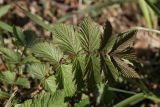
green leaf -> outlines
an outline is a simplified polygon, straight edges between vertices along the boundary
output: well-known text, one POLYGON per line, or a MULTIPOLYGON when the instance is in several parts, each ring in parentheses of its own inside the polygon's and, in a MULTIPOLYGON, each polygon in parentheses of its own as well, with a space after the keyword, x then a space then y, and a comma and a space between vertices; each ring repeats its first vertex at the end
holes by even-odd
POLYGON ((43 59, 53 63, 55 64, 59 63, 61 59, 63 56, 63 54, 60 50, 60 49, 54 46, 53 45, 53 44, 45 42, 41 42, 43 43, 38 43, 34 45, 31 49, 33 53, 34 53, 36 57, 43 58, 43 59))
POLYGON ((135 50, 132 48, 127 48, 126 50, 121 53, 120 52, 120 56, 124 59, 128 60, 129 61, 138 61, 137 57, 136 56, 135 50))
POLYGON ((106 49, 107 53, 110 53, 112 50, 115 44, 117 39, 117 35, 114 34, 113 33, 107 42, 104 49, 105 51, 106 49))
POLYGON ((92 19, 88 17, 84 19, 81 25, 80 34, 81 32, 80 38, 81 44, 83 49, 87 52, 93 52, 99 49, 100 47, 100 42, 101 36, 100 38, 101 33, 99 27, 99 25, 98 25, 91 20, 92 19))
POLYGON ((92 55, 94 56, 87 56, 86 59, 86 66, 85 70, 84 79, 86 82, 87 86, 89 89, 89 90, 93 91, 97 86, 95 85, 101 82, 101 73, 100 69, 101 71, 100 64, 100 57, 98 56, 92 55))
MULTIPOLYGON (((117 104, 112 107, 126 107, 133 106, 134 101, 135 102, 139 103, 138 102, 140 101, 144 99, 145 99, 144 96, 144 94, 143 93, 140 93, 136 94, 124 100, 123 100, 117 104)), ((136 103, 135 103, 135 104, 136 104, 136 103)))
POLYGON ((30 47, 36 43, 36 33, 35 32, 31 30, 27 30, 23 32, 21 28, 17 27, 14 26, 13 28, 13 32, 15 37, 20 44, 21 45, 27 47, 27 48, 30 47))
POLYGON ((119 34, 118 37, 117 43, 115 44, 114 49, 115 52, 120 52, 129 47, 132 47, 136 37, 135 33, 136 35, 137 31, 136 29, 130 29, 126 31, 119 34))
POLYGON ((64 93, 60 91, 55 92, 54 94, 46 93, 42 93, 36 97, 32 99, 25 101, 24 103, 15 105, 15 107, 67 107, 67 103, 64 102, 64 93))
POLYGON ((6 71, 4 72, 0 72, 0 81, 13 85, 16 78, 16 73, 14 72, 6 71))
POLYGON ((22 63, 25 64, 40 63, 40 60, 39 60, 32 56, 28 56, 24 58, 23 57, 22 63))
POLYGON ((31 64, 29 67, 30 73, 34 75, 35 77, 36 78, 40 80, 45 79, 45 77, 47 73, 48 67, 47 68, 45 64, 37 63, 33 63, 35 64, 31 64))
POLYGON ((29 89, 30 87, 30 83, 28 79, 26 78, 19 77, 16 81, 15 84, 22 86, 25 88, 29 89))
POLYGON ((112 27, 110 22, 108 21, 106 21, 103 36, 102 34, 101 44, 101 48, 99 49, 101 49, 105 48, 109 54, 109 52, 110 52, 112 48, 114 43, 115 43, 116 37, 116 36, 112 34, 112 27))
POLYGON ((75 107, 90 107, 90 105, 89 98, 85 98, 84 100, 83 98, 81 102, 80 100, 80 102, 75 104, 75 107))
POLYGON ((20 54, 18 52, 14 52, 13 50, 6 48, 0 47, 0 55, 4 56, 2 57, 6 59, 5 60, 9 63, 11 63, 16 64, 20 62, 20 54))
POLYGON ((11 9, 12 5, 5 5, 1 7, 0 8, 0 18, 3 16, 11 9))
POLYGON ((22 29, 19 27, 17 27, 13 26, 13 33, 15 37, 20 44, 21 45, 25 45, 25 39, 22 29))
POLYGON ((53 75, 49 77, 42 82, 42 83, 44 86, 45 90, 50 91, 52 93, 54 93, 55 92, 57 87, 56 83, 56 79, 54 75, 53 75))
POLYGON ((4 33, 0 32, 0 47, 4 47, 4 39, 3 34, 4 33))
POLYGON ((1 21, 0 22, 0 28, 11 33, 13 33, 13 31, 12 26, 8 25, 8 24, 1 21))
POLYGON ((26 10, 19 6, 20 8, 26 16, 27 16, 37 24, 44 28, 45 29, 52 32, 53 31, 53 27, 49 24, 47 23, 50 23, 41 19, 40 20, 40 16, 34 15, 26 10))
POLYGON ((84 86, 83 76, 84 72, 83 73, 84 67, 82 63, 85 61, 85 57, 81 56, 82 57, 76 57, 73 62, 73 66, 72 70, 74 71, 72 71, 74 74, 74 79, 77 86, 77 90, 81 90, 84 86))
POLYGON ((54 30, 55 38, 54 38, 56 43, 61 47, 68 52, 73 54, 77 54, 81 49, 79 38, 79 35, 81 35, 77 32, 75 27, 71 25, 59 24, 58 24, 54 26, 54 30))
POLYGON ((119 76, 119 73, 117 69, 112 62, 112 61, 109 55, 105 55, 107 56, 104 58, 106 65, 109 69, 109 71, 112 75, 115 80, 118 80, 119 76))
POLYGON ((97 102, 98 106, 102 107, 106 107, 104 106, 108 107, 112 107, 115 97, 115 93, 113 91, 109 91, 108 88, 108 86, 106 84, 102 83, 101 83, 97 85, 98 89, 98 91, 97 102))
POLYGON ((28 47, 32 47, 32 45, 34 45, 37 41, 36 37, 37 37, 36 33, 34 31, 30 30, 27 30, 23 32, 25 39, 25 45, 28 47))
POLYGON ((64 89, 65 95, 68 96, 73 96, 76 90, 75 82, 73 80, 74 76, 73 78, 72 69, 72 65, 59 65, 57 68, 57 73, 58 73, 57 77, 58 87, 60 89, 64 89))
POLYGON ((124 77, 131 78, 140 78, 140 77, 137 72, 126 63, 117 57, 113 57, 115 61, 116 62, 118 67, 119 67, 120 70, 119 70, 124 77))
POLYGON ((0 89, 0 100, 6 99, 10 97, 10 94, 6 92, 5 92, 0 89))
POLYGON ((114 34, 112 34, 112 27, 110 22, 108 21, 107 21, 105 26, 104 33, 102 37, 101 49, 105 48, 103 49, 107 51, 108 54, 110 51, 111 51, 117 39, 117 36, 114 34))

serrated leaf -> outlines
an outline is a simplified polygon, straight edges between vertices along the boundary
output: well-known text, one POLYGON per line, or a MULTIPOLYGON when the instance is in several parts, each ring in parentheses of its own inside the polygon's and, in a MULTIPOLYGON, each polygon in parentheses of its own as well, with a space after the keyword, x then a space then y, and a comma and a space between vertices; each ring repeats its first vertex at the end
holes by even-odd
POLYGON ((41 19, 40 20, 40 16, 35 15, 26 10, 19 6, 20 8, 26 16, 27 16, 37 24, 44 28, 45 29, 52 32, 53 31, 53 27, 49 24, 47 24, 48 22, 41 19))
POLYGON ((53 44, 45 42, 41 42, 43 43, 38 43, 34 45, 31 49, 33 53, 34 53, 36 57, 43 58, 43 59, 53 63, 55 64, 59 63, 61 59, 63 56, 63 54, 60 50, 60 49, 54 46, 53 45, 53 44))
POLYGON ((84 74, 83 69, 84 69, 81 65, 81 60, 83 60, 84 63, 85 56, 84 58, 82 55, 81 59, 80 57, 75 58, 75 60, 73 62, 73 66, 72 70, 74 70, 72 72, 74 73, 74 77, 75 83, 77 86, 77 90, 81 90, 82 88, 83 86, 84 88, 83 74, 84 74), (82 58, 82 57, 83 57, 83 58, 82 58))
POLYGON ((19 27, 17 27, 13 26, 13 33, 15 37, 20 44, 21 45, 25 45, 25 37, 21 28, 19 27))
POLYGON ((81 25, 80 34, 81 32, 80 39, 82 48, 87 52, 92 52, 98 50, 100 47, 100 37, 101 31, 100 33, 99 25, 98 25, 91 20, 92 19, 88 17, 84 19, 81 25))
POLYGON ((18 52, 14 52, 13 50, 6 48, 0 47, 0 55, 4 56, 3 57, 4 59, 5 57, 5 59, 8 63, 12 63, 15 64, 19 63, 20 59, 20 54, 18 52))
POLYGON ((105 46, 110 37, 111 37, 112 33, 112 28, 111 23, 107 20, 105 24, 104 32, 102 36, 101 45, 102 50, 105 46))
POLYGON ((70 96, 74 95, 74 94, 76 90, 75 82, 73 80, 74 76, 73 78, 72 69, 72 65, 59 65, 57 68, 57 73, 58 73, 57 77, 58 87, 60 89, 64 89, 64 91, 66 96, 70 96))
POLYGON ((52 93, 54 93, 55 92, 57 87, 56 83, 56 79, 54 75, 53 75, 49 77, 42 82, 43 86, 44 86, 45 90, 50 91, 52 93))
POLYGON ((115 61, 117 64, 117 65, 120 69, 121 74, 125 77, 130 78, 140 78, 140 77, 136 71, 123 61, 120 59, 116 57, 113 57, 115 61))
POLYGON ((16 73, 14 72, 6 71, 4 72, 0 72, 0 81, 13 85, 16 78, 16 73))
POLYGON ((0 8, 0 18, 3 16, 11 9, 12 5, 5 5, 1 7, 0 8))
POLYGON ((15 27, 14 25, 13 29, 13 33, 18 43, 19 41, 20 45, 27 47, 27 48, 30 47, 36 43, 36 33, 34 31, 30 30, 22 31, 22 29, 18 27, 15 27))
POLYGON ((34 75, 35 77, 36 78, 40 80, 44 79, 47 73, 48 67, 47 68, 45 64, 37 63, 33 63, 35 64, 31 64, 29 67, 30 73, 34 75))
POLYGON ((112 75, 115 80, 117 80, 119 77, 119 73, 117 69, 112 62, 112 61, 109 55, 105 55, 107 56, 104 58, 106 64, 109 69, 109 71, 112 75))
POLYGON ((101 71, 100 64, 100 57, 98 56, 92 55, 94 56, 90 56, 86 57, 86 66, 85 70, 84 79, 86 82, 88 88, 93 91, 97 86, 95 85, 101 82, 101 73, 100 69, 101 71))
POLYGON ((25 39, 25 44, 27 47, 31 47, 33 45, 37 42, 36 38, 37 36, 35 32, 31 30, 27 30, 23 32, 25 39))
POLYGON ((54 26, 54 34, 55 38, 54 38, 56 43, 61 47, 68 52, 73 54, 77 54, 81 49, 79 38, 79 35, 81 35, 77 32, 75 27, 71 25, 59 24, 58 24, 54 26))
MULTIPOLYGON (((31 99, 24 102, 25 103, 19 104, 18 103, 18 107, 67 107, 67 103, 64 102, 64 93, 60 91, 56 91, 54 94, 46 93, 42 93, 36 97, 31 100, 31 99)), ((16 105, 15 107, 17 107, 16 105)))
POLYGON ((107 42, 105 48, 103 49, 107 51, 107 53, 108 53, 112 51, 113 47, 115 44, 117 39, 117 35, 114 34, 113 33, 107 42))
POLYGON ((130 29, 126 31, 119 34, 118 37, 117 43, 115 44, 114 49, 115 52, 120 52, 127 48, 132 47, 136 37, 135 33, 136 35, 137 31, 136 29, 130 29))
POLYGON ((28 79, 26 78, 19 77, 16 81, 15 84, 22 86, 25 88, 29 89, 30 87, 30 83, 28 79))
POLYGON ((135 50, 133 48, 129 48, 127 49, 120 54, 120 56, 124 59, 126 59, 130 61, 134 61, 138 60, 136 56, 135 50))

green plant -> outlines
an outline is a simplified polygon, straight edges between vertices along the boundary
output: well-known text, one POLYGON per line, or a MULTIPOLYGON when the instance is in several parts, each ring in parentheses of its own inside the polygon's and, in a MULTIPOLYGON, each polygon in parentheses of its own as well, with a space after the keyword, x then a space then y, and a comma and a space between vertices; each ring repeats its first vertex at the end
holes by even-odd
POLYGON ((149 99, 156 102, 160 102, 158 98, 153 94, 142 84, 141 77, 134 69, 138 63, 135 53, 135 51, 132 47, 135 40, 135 35, 138 30, 137 28, 127 30, 127 31, 117 34, 113 33, 111 24, 108 20, 105 25, 104 30, 100 30, 100 26, 88 17, 84 19, 80 26, 76 26, 64 24, 56 24, 52 25, 44 23, 44 22, 22 8, 23 12, 34 21, 45 29, 52 32, 53 36, 47 40, 38 38, 35 32, 30 30, 23 31, 21 28, 16 26, 12 27, 4 22, 0 22, 0 28, 10 32, 13 36, 10 37, 14 46, 11 48, 5 47, 5 45, 0 45, 0 53, 3 64, 6 69, 0 73, 0 80, 5 86, 0 92, 0 99, 8 99, 6 105, 4 106, 24 107, 64 107, 68 106, 83 107, 88 107, 92 105, 97 106, 107 106, 123 107, 137 104, 140 100, 149 99), (134 79, 135 85, 139 85, 140 89, 145 93, 138 93, 114 88, 116 83, 129 81, 132 83, 133 77, 134 79), (116 98, 116 92, 134 95, 122 101, 116 98))

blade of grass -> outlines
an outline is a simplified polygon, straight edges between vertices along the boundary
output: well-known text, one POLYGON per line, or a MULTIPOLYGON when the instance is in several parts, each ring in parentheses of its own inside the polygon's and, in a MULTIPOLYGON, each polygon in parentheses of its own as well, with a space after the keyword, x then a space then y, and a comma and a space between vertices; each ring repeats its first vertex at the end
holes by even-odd
POLYGON ((152 101, 160 103, 160 98, 154 95, 145 95, 144 97, 147 99, 152 100, 152 101))
POLYGON ((155 1, 151 0, 145 0, 148 5, 153 9, 158 16, 160 16, 160 7, 158 3, 158 0, 153 0, 155 1))
MULTIPOLYGON (((77 14, 90 13, 95 10, 103 8, 111 5, 119 3, 118 4, 122 3, 122 1, 120 0, 111 0, 113 1, 109 1, 101 2, 97 3, 91 6, 88 6, 87 8, 80 10, 72 12, 71 12, 60 18, 57 22, 58 23, 64 22, 66 20, 72 18, 73 15, 77 14)), ((124 1, 127 2, 132 1, 130 0, 123 0, 124 3, 124 1)))
POLYGON ((11 33, 13 33, 12 26, 8 25, 8 24, 1 21, 0 22, 0 29, 2 29, 11 33))
POLYGON ((140 101, 144 100, 145 98, 143 93, 138 93, 124 100, 113 106, 114 107, 128 107, 132 105, 133 105, 133 102, 135 105, 135 101, 137 103, 140 101))
POLYGON ((0 18, 3 16, 11 9, 12 5, 8 4, 10 5, 7 5, 0 7, 0 18))
POLYGON ((53 30, 53 26, 50 25, 49 22, 45 21, 41 19, 40 20, 40 16, 35 15, 26 10, 21 7, 22 6, 17 5, 23 12, 26 16, 27 16, 37 24, 45 29, 49 31, 52 31, 53 30))
POLYGON ((136 94, 136 92, 130 91, 128 91, 124 90, 111 87, 108 87, 109 92, 110 91, 113 91, 122 93, 131 94, 136 94))
POLYGON ((157 17, 151 8, 147 5, 146 1, 142 0, 140 0, 138 1, 141 9, 144 15, 145 19, 147 23, 147 26, 150 28, 154 28, 155 24, 154 22, 156 21, 157 17))

